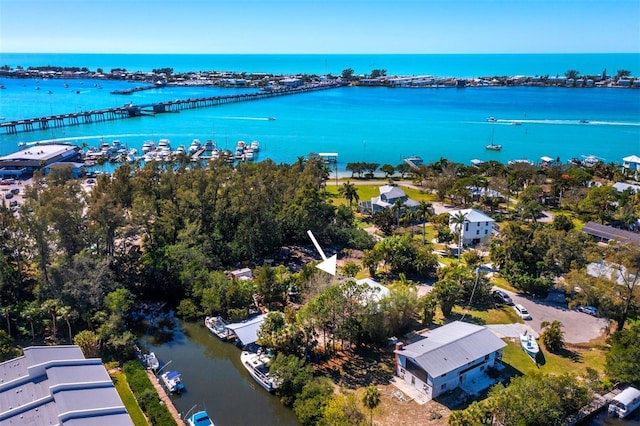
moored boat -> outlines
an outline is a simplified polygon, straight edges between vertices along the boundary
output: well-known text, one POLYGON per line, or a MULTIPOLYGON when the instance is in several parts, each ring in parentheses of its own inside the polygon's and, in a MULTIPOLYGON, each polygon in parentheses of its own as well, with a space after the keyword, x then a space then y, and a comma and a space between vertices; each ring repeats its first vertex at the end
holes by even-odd
POLYGON ((608 409, 609 415, 623 419, 629 416, 634 411, 640 407, 640 390, 633 387, 629 387, 614 397, 609 404, 608 409))
POLYGON ((156 371, 159 367, 159 361, 156 356, 154 352, 150 352, 149 354, 145 354, 144 357, 145 363, 147 368, 156 371))
POLYGON ((253 379, 265 389, 269 392, 273 392, 280 384, 280 381, 276 378, 269 375, 269 366, 271 358, 263 349, 254 345, 250 345, 243 348, 240 359, 243 365, 247 370, 253 379))
POLYGON ((539 346, 538 344, 532 335, 528 334, 526 330, 520 337, 520 344, 523 350, 530 356, 535 359, 539 351, 539 346))
POLYGON ((491 144, 485 146, 486 149, 489 150, 499 151, 502 149, 502 145, 496 144, 491 143, 491 144))
POLYGON ((215 426, 206 411, 200 411, 187 418, 187 425, 190 426, 215 426))
POLYGON ((230 340, 233 336, 233 332, 226 327, 226 322, 219 316, 212 317, 208 316, 205 319, 205 325, 210 331, 214 335, 223 340, 230 340))
POLYGON ((185 387, 181 379, 181 375, 176 371, 169 371, 162 374, 161 377, 162 381, 168 390, 173 393, 178 393, 182 391, 185 387))

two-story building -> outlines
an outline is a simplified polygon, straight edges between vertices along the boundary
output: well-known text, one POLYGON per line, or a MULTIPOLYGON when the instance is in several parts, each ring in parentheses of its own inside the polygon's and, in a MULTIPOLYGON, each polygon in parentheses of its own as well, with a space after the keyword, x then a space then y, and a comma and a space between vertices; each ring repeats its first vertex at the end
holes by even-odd
POLYGON ((462 210, 454 210, 449 212, 450 216, 449 223, 451 233, 456 233, 461 234, 462 245, 474 245, 480 243, 482 240, 490 237, 493 231, 495 224, 495 220, 482 212, 474 209, 464 209, 462 210), (459 223, 460 217, 464 217, 463 223, 459 223))
POLYGON ((500 366, 502 356, 502 350, 507 344, 486 327, 459 321, 456 321, 422 334, 422 339, 406 346, 401 343, 397 343, 395 353, 396 359, 395 374, 409 385, 424 393, 430 399, 466 384, 473 383, 473 387, 477 389, 477 383, 489 383, 485 379, 487 368, 500 366))
POLYGON ((374 197, 369 201, 363 201, 359 203, 360 211, 368 213, 377 213, 385 209, 393 207, 399 200, 403 208, 414 210, 419 204, 418 202, 408 197, 403 190, 395 186, 389 185, 384 185, 379 187, 379 191, 380 195, 378 197, 374 197))

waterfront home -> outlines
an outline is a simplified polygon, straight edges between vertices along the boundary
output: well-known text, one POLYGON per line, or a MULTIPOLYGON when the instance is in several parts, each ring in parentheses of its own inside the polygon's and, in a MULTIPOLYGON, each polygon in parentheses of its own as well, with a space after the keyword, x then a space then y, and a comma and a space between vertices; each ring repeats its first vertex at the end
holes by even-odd
POLYGON ((480 243, 482 240, 490 238, 495 226, 495 220, 482 212, 474 209, 465 209, 461 210, 453 210, 449 212, 450 217, 449 221, 449 225, 451 233, 460 233, 463 245, 474 245, 480 243), (462 215, 465 219, 463 224, 457 222, 462 215))
POLYGON ((631 155, 623 158, 623 168, 633 171, 640 171, 640 157, 636 155, 631 155))
POLYGON ((364 298, 363 303, 367 301, 371 301, 378 302, 384 298, 390 296, 390 290, 385 286, 381 284, 370 278, 366 278, 355 281, 360 286, 364 286, 363 294, 362 297, 364 298))
POLYGON ((429 400, 458 387, 472 389, 474 393, 493 383, 486 374, 488 368, 501 366, 502 351, 506 344, 485 326, 456 321, 419 335, 421 339, 406 346, 401 342, 396 343, 395 356, 395 374, 408 385, 425 394, 429 400))
POLYGON ((408 197, 403 190, 395 186, 387 185, 379 186, 379 191, 380 195, 378 197, 374 197, 369 201, 364 201, 359 203, 359 208, 361 212, 372 213, 377 213, 385 209, 393 207, 397 202, 400 202, 403 208, 413 210, 420 204, 418 202, 409 198, 408 197))
POLYGON ((24 349, 24 355, 7 361, 0 364, 0 425, 52 425, 56 424, 81 425, 134 425, 100 358, 86 359, 79 347, 74 345, 61 345, 57 346, 32 346, 24 349))

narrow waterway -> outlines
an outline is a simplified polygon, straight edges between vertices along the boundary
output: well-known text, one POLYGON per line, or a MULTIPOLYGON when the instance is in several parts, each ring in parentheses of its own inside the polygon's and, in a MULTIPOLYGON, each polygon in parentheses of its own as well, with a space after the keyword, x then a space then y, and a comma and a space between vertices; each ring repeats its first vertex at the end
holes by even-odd
POLYGON ((160 343, 147 336, 144 340, 144 344, 148 350, 154 351, 158 358, 163 372, 176 369, 180 374, 187 390, 180 395, 171 397, 178 411, 186 418, 187 414, 206 409, 216 426, 239 425, 299 425, 294 413, 280 403, 279 399, 263 390, 250 376, 240 362, 240 349, 233 344, 220 341, 207 330, 203 324, 179 321, 172 342, 160 343))
POLYGON ((635 410, 630 416, 625 419, 621 420, 616 418, 613 418, 607 414, 607 410, 605 409, 596 416, 585 423, 583 423, 587 426, 640 426, 640 409, 635 410))

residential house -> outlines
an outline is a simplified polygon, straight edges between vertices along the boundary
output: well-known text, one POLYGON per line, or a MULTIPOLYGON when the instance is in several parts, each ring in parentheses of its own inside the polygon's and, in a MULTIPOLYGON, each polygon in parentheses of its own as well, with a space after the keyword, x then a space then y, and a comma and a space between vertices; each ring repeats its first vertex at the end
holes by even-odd
POLYGON ((582 228, 582 232, 592 236, 598 242, 608 243, 614 241, 624 244, 631 244, 640 247, 640 234, 612 227, 613 226, 604 225, 593 222, 589 222, 582 228))
POLYGON ((134 425, 107 372, 100 358, 86 359, 78 346, 66 345, 62 346, 32 346, 24 349, 24 355, 0 364, 0 425, 62 425, 123 426, 134 425))
POLYGON ((624 157, 623 160, 623 168, 633 171, 640 171, 640 157, 636 155, 629 155, 631 156, 624 157))
POLYGON ((360 286, 366 286, 363 292, 363 295, 366 301, 373 301, 378 302, 384 298, 390 296, 390 290, 385 286, 375 281, 370 278, 366 278, 355 281, 360 286))
POLYGON ((474 209, 465 209, 461 210, 449 211, 450 216, 449 223, 451 233, 461 233, 462 245, 474 245, 480 243, 482 240, 490 237, 493 231, 495 224, 495 220, 482 212, 474 209), (461 215, 465 216, 463 225, 456 223, 456 218, 461 215))
POLYGON ((408 197, 403 190, 395 186, 389 185, 379 186, 379 191, 380 195, 378 197, 374 197, 369 201, 364 201, 359 203, 360 212, 377 213, 385 209, 393 207, 399 200, 403 208, 414 210, 419 204, 418 202, 409 198, 408 197))
POLYGON ((506 344, 486 327, 459 321, 456 321, 421 334, 422 339, 406 346, 401 343, 396 343, 396 358, 395 373, 399 378, 423 393, 430 399, 456 388, 469 386, 477 390, 479 384, 484 383, 489 384, 486 374, 487 369, 491 367, 497 367, 501 366, 502 351, 506 344))

